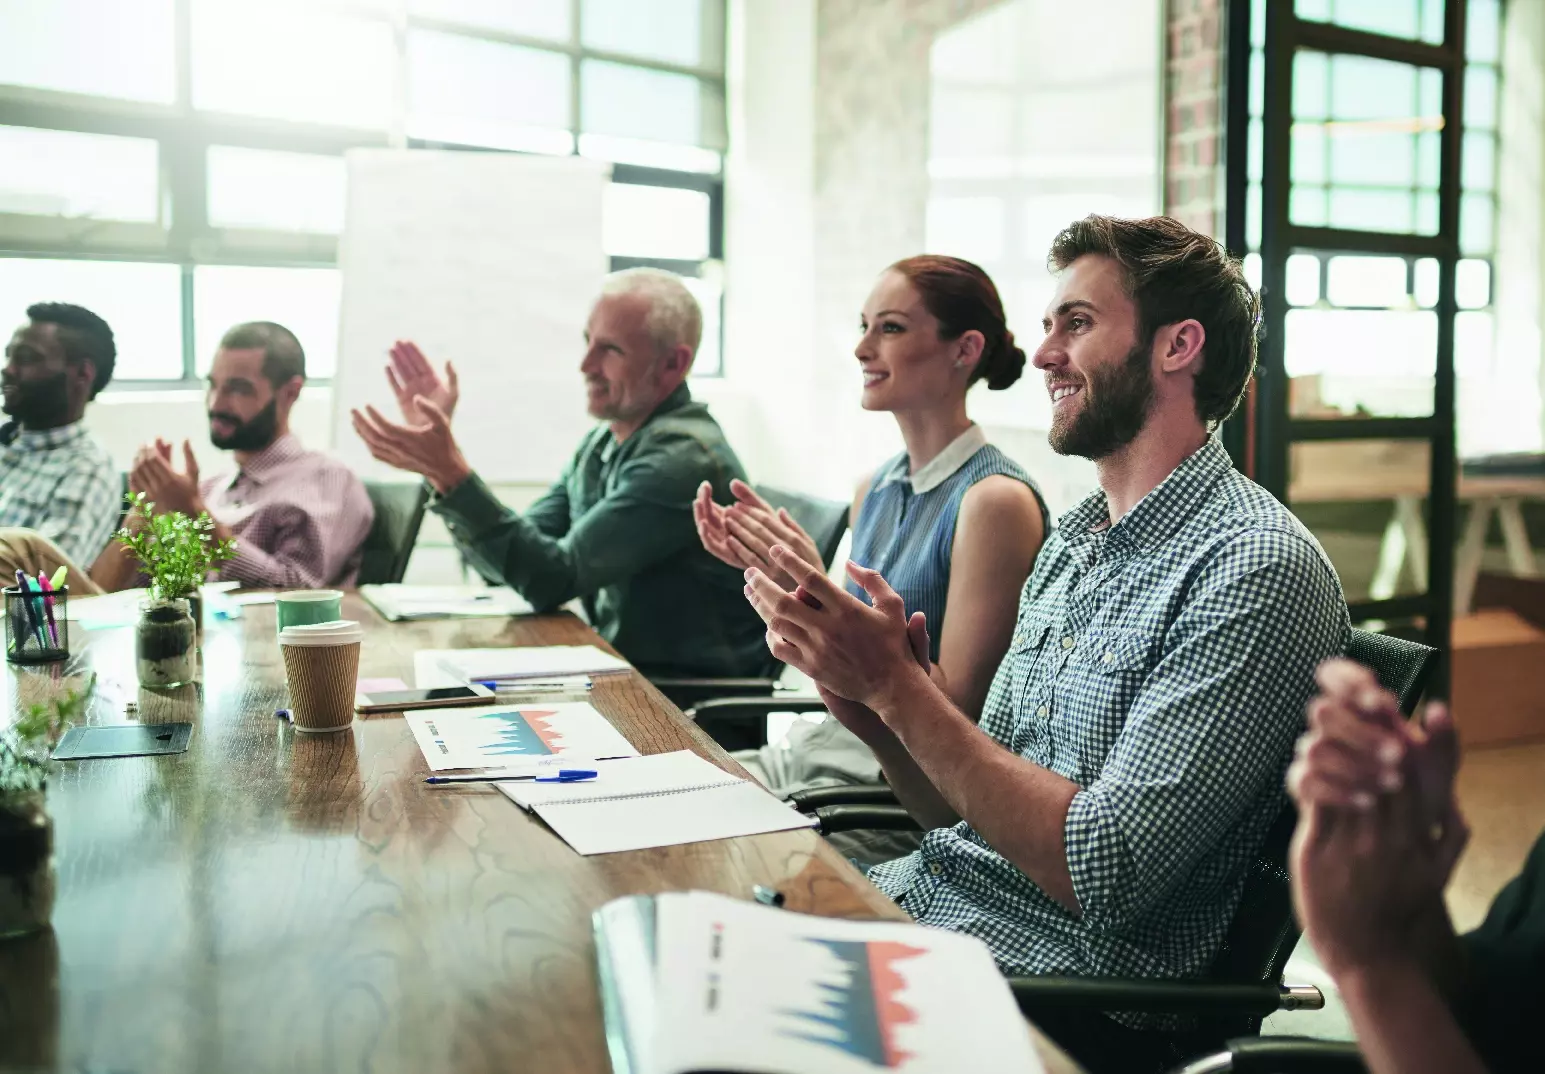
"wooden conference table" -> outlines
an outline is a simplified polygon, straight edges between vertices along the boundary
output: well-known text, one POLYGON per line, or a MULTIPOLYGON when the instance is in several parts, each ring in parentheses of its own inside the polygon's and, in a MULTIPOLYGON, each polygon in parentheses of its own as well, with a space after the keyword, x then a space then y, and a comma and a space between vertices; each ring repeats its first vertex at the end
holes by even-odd
MULTIPOLYGON (((590 913, 615 896, 695 888, 748 897, 754 883, 783 890, 789 909, 842 917, 905 919, 899 910, 812 831, 800 831, 594 857, 580 857, 541 824, 489 787, 428 787, 423 759, 401 717, 360 718, 349 733, 303 736, 272 715, 287 700, 271 605, 256 605, 238 621, 209 625, 203 643, 203 684, 163 696, 136 688, 131 630, 78 631, 72 663, 50 671, 8 669, 0 679, 0 718, 9 721, 17 704, 58 688, 58 679, 95 670, 100 678, 91 722, 120 722, 130 701, 143 721, 189 720, 196 726, 185 755, 61 763, 50 785, 59 885, 52 932, 0 943, 0 1069, 210 1074, 222 1071, 499 1072, 598 1074, 610 1070, 597 995, 590 913)), ((572 616, 388 625, 352 593, 343 608, 367 627, 360 675, 410 678, 418 649, 527 644, 604 644, 572 616)), ((733 772, 740 768, 637 673, 597 678, 591 701, 645 754, 690 748, 733 772)), ((1037 1034, 1046 1068, 1056 1074, 1076 1067, 1037 1034)))

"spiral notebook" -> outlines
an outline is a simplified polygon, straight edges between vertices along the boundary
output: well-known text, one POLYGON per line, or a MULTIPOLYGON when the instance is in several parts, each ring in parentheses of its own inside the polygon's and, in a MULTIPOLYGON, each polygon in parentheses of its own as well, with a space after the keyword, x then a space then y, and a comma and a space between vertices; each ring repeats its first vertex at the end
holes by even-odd
POLYGON ((539 815, 556 833, 582 855, 603 854, 812 827, 818 822, 777 799, 759 784, 731 775, 690 751, 596 762, 597 780, 571 783, 499 783, 498 789, 522 807, 539 815))

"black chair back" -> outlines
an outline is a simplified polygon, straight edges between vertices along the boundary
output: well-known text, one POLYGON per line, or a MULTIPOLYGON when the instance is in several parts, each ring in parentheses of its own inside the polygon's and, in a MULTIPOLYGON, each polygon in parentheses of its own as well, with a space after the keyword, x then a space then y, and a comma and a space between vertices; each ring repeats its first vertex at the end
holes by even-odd
POLYGON ((792 518, 810 535, 819 550, 826 568, 830 569, 838 548, 849 524, 849 505, 772 487, 761 487, 756 491, 772 508, 787 510, 792 518))
POLYGON ((398 583, 403 578, 421 525, 428 497, 428 488, 423 482, 381 481, 366 480, 364 484, 374 509, 374 520, 362 547, 362 556, 358 576, 358 584, 398 583))
MULTIPOLYGON (((1289 801, 1275 820, 1246 879, 1243 895, 1223 944, 1210 969, 1210 979, 1231 982, 1279 982, 1300 935, 1291 905, 1291 878, 1287 868, 1289 844, 1297 821, 1296 811, 1289 801)), ((1345 656, 1372 669, 1382 686, 1398 696, 1402 712, 1410 717, 1440 654, 1434 647, 1353 628, 1345 656)), ((1252 1019, 1245 1032, 1259 1032, 1259 1019, 1252 1019)))

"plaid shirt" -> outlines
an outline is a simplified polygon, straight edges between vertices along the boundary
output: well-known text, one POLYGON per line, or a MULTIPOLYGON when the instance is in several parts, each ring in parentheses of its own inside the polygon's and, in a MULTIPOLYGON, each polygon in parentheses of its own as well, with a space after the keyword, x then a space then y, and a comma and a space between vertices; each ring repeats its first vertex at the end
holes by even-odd
POLYGON ((981 937, 1006 972, 1149 977, 1192 976, 1205 971, 1228 928, 1250 863, 1284 801, 1283 776, 1312 690, 1315 665, 1343 649, 1350 625, 1338 578, 1318 543, 1282 505, 1234 469, 1221 444, 1211 439, 1113 526, 1103 492, 1097 492, 1062 518, 1025 585, 1015 634, 986 701, 980 728, 1015 753, 1078 784, 1063 830, 1068 863, 1082 915, 1073 915, 997 852, 967 822, 927 833, 917 853, 873 868, 870 878, 920 921, 981 937))
POLYGON ((0 448, 0 526, 31 528, 50 540, 82 569, 88 569, 111 538, 123 509, 122 477, 108 452, 78 423, 46 430, 21 430, 12 442, 0 448))
POLYGON ((244 467, 231 474, 202 479, 199 487, 211 517, 230 526, 236 537, 236 554, 219 568, 218 579, 237 580, 250 587, 303 588, 353 584, 362 558, 362 545, 373 523, 374 509, 362 482, 347 466, 320 452, 307 451, 295 436, 286 434, 250 458, 244 467))

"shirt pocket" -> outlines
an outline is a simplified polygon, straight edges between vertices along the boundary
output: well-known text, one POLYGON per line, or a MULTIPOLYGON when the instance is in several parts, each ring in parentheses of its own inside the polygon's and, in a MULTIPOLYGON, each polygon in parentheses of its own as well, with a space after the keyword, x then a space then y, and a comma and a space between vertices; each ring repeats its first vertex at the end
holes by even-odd
POLYGON ((1063 708, 1065 715, 1073 717, 1064 724, 1081 773, 1089 782, 1097 777, 1126 722, 1130 711, 1158 659, 1158 637, 1136 630, 1108 629, 1086 635, 1080 656, 1070 669, 1072 681, 1064 685, 1074 703, 1063 708))
POLYGON ((1023 708, 1033 687, 1046 674, 1041 666, 1046 642, 1054 624, 1049 620, 1026 616, 1021 618, 1017 624, 1005 658, 1011 677, 1011 696, 1015 711, 1023 708))

